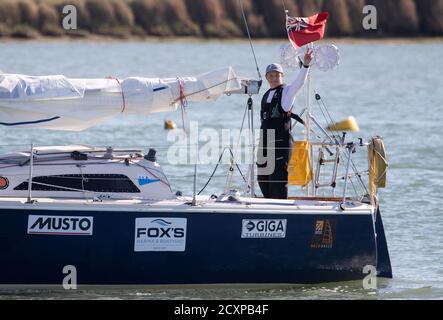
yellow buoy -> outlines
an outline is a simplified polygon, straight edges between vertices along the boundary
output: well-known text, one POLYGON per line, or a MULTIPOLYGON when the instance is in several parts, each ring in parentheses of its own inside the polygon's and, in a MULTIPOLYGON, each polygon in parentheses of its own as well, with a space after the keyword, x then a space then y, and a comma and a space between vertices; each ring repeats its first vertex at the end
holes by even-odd
POLYGON ((176 129, 176 123, 175 125, 174 121, 170 120, 165 120, 164 127, 165 131, 166 130, 176 129))
POLYGON ((357 132, 359 131, 359 127, 357 122, 355 118, 351 116, 344 120, 336 123, 327 127, 328 130, 333 131, 346 131, 357 132))

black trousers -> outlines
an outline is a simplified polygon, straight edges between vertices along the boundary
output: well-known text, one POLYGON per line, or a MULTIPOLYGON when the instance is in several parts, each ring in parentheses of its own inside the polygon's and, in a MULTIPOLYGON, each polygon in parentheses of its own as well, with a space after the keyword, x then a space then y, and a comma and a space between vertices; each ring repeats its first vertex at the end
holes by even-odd
POLYGON ((262 145, 264 147, 265 153, 268 157, 272 154, 268 148, 275 148, 274 156, 273 159, 267 159, 267 162, 272 161, 276 164, 272 173, 260 174, 261 169, 259 166, 257 178, 259 186, 265 198, 282 199, 287 199, 288 195, 288 166, 292 152, 292 138, 290 134, 276 136, 274 147, 270 144, 268 144, 265 138, 262 145))
POLYGON ((281 160, 276 160, 275 169, 273 173, 269 175, 258 175, 257 177, 259 186, 265 198, 282 199, 287 199, 288 195, 288 175, 287 166, 288 162, 284 159, 279 159, 281 160))

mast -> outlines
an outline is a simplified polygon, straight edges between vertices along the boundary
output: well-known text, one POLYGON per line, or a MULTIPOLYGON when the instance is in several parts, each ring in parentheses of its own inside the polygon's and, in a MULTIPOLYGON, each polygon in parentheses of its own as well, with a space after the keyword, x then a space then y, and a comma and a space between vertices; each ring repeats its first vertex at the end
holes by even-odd
MULTIPOLYGON (((310 67, 308 71, 307 86, 307 101, 306 114, 305 125, 306 123, 305 130, 305 140, 309 142, 310 140, 310 129, 311 107, 311 71, 310 67)), ((310 164, 310 167, 313 168, 313 161, 311 151, 311 147, 308 151, 309 160, 310 164)), ((312 194, 314 194, 314 182, 312 178, 311 182, 312 194)), ((309 190, 309 186, 308 184, 307 191, 307 195, 310 196, 311 194, 309 190)), ((309 48, 313 48, 313 43, 309 43, 309 48)))

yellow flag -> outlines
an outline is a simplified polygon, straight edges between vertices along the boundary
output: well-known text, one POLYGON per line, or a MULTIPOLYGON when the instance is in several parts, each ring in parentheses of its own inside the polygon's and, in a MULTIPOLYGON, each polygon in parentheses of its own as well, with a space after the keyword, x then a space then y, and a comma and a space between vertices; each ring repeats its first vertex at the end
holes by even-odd
POLYGON ((312 170, 309 158, 309 155, 311 147, 310 143, 307 141, 294 141, 292 149, 292 153, 290 161, 288 165, 288 185, 299 186, 305 186, 311 181, 312 177, 312 170))

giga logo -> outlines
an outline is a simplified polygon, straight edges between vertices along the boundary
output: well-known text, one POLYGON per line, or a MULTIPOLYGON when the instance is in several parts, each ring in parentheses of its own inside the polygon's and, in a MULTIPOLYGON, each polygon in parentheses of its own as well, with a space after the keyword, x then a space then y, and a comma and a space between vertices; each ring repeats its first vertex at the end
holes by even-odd
POLYGON ((242 238, 285 238, 286 234, 286 227, 287 219, 268 219, 256 220, 242 219, 242 238))
POLYGON ((136 218, 135 225, 135 234, 134 251, 138 252, 149 251, 185 251, 186 237, 186 232, 187 218, 136 218))
POLYGON ((93 235, 93 217, 71 216, 47 216, 29 215, 28 220, 28 234, 35 234, 58 235, 93 235))

